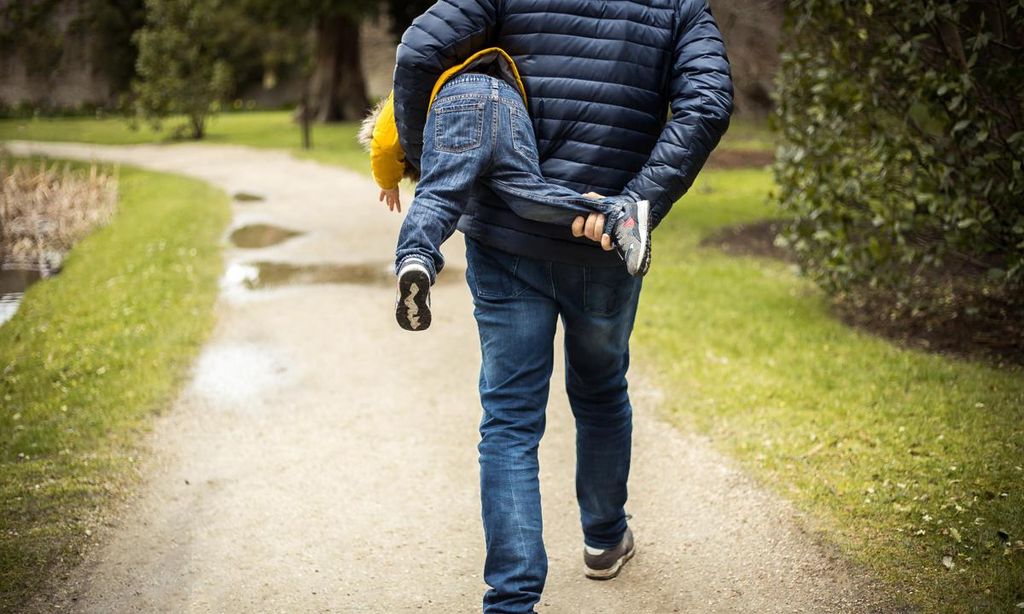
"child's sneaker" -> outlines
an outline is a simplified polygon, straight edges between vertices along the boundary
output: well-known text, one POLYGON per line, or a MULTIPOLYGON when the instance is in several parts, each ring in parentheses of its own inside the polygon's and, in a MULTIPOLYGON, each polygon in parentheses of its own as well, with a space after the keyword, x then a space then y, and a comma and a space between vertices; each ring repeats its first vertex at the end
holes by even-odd
POLYGON ((651 239, 650 208, 649 201, 635 201, 624 203, 622 215, 615 221, 611 234, 613 244, 617 252, 625 262, 628 273, 634 277, 643 277, 649 269, 651 258, 651 239))
POLYGON ((396 318, 399 325, 404 329, 411 331, 418 331, 427 329, 430 325, 431 319, 429 294, 430 286, 430 274, 423 264, 416 262, 406 262, 398 273, 398 297, 396 305, 396 318))

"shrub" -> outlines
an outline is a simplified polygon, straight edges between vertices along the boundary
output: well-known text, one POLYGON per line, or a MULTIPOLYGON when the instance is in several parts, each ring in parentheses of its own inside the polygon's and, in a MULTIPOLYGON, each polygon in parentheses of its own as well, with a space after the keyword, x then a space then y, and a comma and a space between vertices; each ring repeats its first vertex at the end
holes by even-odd
MULTIPOLYGON (((792 247, 806 272, 832 293, 866 292, 888 297, 900 314, 945 313, 959 309, 965 294, 996 300, 1002 317, 1019 317, 1024 293, 1024 2, 929 0, 795 0, 788 5, 783 59, 777 98, 782 143, 776 168, 781 204, 793 220, 781 238, 792 247)), ((964 318, 979 310, 975 300, 957 315, 964 318)))
POLYGON ((204 136, 206 119, 218 109, 219 105, 230 93, 232 85, 230 66, 222 59, 218 43, 221 39, 219 21, 212 18, 220 8, 219 0, 146 0, 147 22, 134 36, 139 52, 137 63, 137 77, 132 86, 137 114, 159 129, 161 120, 182 114, 188 122, 178 130, 187 132, 192 139, 200 139, 204 136))

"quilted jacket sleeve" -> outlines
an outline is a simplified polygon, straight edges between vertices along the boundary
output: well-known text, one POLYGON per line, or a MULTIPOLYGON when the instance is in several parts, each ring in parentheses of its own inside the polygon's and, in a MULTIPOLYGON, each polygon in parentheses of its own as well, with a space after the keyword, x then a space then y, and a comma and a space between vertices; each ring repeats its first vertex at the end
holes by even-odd
POLYGON ((419 169, 423 143, 422 135, 427 114, 430 95, 434 84, 444 71, 456 65, 487 45, 492 36, 497 16, 497 0, 440 0, 414 21, 404 34, 398 48, 394 78, 394 106, 400 141, 406 155, 406 162, 419 169))
POLYGON ((650 200, 652 207, 652 221, 656 226, 675 203, 690 187, 712 151, 728 128, 732 107, 733 90, 729 65, 720 32, 705 0, 681 0, 680 30, 677 35, 672 68, 668 85, 671 115, 648 161, 638 174, 627 186, 625 191, 635 197, 650 200))

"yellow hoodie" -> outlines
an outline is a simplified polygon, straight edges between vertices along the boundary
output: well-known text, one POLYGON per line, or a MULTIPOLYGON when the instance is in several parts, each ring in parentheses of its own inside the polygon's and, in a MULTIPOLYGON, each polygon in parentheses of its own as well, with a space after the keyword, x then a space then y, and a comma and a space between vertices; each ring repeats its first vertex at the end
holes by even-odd
MULTIPOLYGON (((364 121, 359 137, 360 141, 370 154, 371 169, 375 182, 383 189, 394 189, 411 168, 407 168, 404 152, 399 142, 397 126, 394 114, 393 91, 371 113, 364 121)), ((480 69, 495 64, 504 79, 517 87, 526 102, 525 88, 517 68, 512 58, 501 48, 488 48, 474 54, 464 62, 444 72, 434 85, 427 109, 430 109, 443 85, 459 74, 480 69)))

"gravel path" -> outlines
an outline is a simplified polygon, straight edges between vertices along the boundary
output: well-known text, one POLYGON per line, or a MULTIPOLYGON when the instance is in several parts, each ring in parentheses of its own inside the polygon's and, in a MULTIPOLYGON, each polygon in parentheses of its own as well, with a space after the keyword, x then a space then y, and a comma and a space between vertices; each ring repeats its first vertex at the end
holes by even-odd
MULTIPOLYGON (((478 612, 482 591, 483 538, 479 515, 476 448, 479 408, 476 387, 479 351, 468 290, 458 278, 464 267, 461 237, 446 245, 454 282, 435 287, 433 328, 417 335, 401 331, 393 321, 393 290, 385 283, 292 285, 252 292, 226 282, 218 306, 219 322, 173 410, 157 420, 142 488, 123 516, 98 535, 98 545, 47 606, 82 612, 478 612)), ((657 418, 658 394, 640 373, 632 376, 636 422, 630 510, 639 553, 617 580, 601 583, 585 580, 581 567, 581 538, 574 498, 573 425, 563 390, 554 385, 541 457, 547 545, 552 564, 540 613, 752 612, 862 612, 884 610, 884 595, 806 532, 793 508, 755 485, 700 437, 679 432, 657 418)), ((286 153, 213 145, 104 147, 83 145, 8 143, 11 152, 119 162, 201 178, 227 191, 260 194, 264 202, 235 202, 233 228, 252 223, 274 224, 306 233, 269 248, 226 250, 228 264, 263 261, 303 264, 369 264, 375 271, 389 262, 400 218, 377 204, 373 184, 359 174, 295 159, 286 153)))

